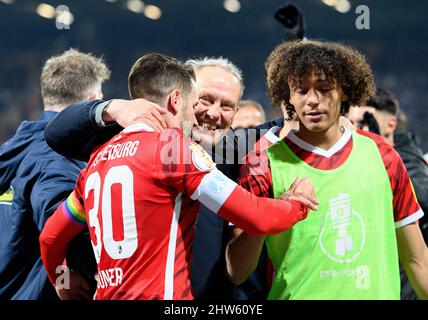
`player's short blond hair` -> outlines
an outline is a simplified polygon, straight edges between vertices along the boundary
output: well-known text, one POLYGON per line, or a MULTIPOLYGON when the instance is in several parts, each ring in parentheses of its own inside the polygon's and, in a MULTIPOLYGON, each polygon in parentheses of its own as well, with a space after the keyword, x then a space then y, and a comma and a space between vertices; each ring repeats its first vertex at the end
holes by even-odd
POLYGON ((44 106, 66 106, 84 99, 90 91, 95 89, 110 77, 110 71, 105 64, 102 58, 96 57, 89 53, 86 54, 74 49, 69 49, 60 55, 51 57, 48 59, 43 67, 40 79, 41 81, 41 89, 44 106))

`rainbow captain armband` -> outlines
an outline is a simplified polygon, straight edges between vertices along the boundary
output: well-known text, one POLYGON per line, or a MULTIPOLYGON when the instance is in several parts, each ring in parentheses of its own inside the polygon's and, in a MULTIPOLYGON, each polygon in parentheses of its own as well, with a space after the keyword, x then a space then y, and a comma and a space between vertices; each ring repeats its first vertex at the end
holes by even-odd
POLYGON ((72 192, 68 198, 62 203, 61 208, 65 215, 69 218, 78 223, 82 224, 86 224, 86 215, 83 207, 80 202, 77 198, 74 192, 72 192))

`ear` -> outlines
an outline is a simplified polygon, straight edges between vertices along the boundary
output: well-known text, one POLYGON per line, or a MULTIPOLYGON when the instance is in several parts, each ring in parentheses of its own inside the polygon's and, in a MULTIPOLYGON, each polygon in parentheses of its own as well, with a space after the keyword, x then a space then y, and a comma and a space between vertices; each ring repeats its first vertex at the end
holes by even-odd
POLYGON ((174 115, 176 115, 178 112, 181 105, 181 95, 179 91, 175 89, 175 90, 172 91, 168 98, 168 111, 169 111, 174 115))
POLYGON ((100 99, 98 94, 94 91, 91 91, 88 95, 84 97, 84 100, 89 100, 87 101, 93 100, 100 99))
POLYGON ((387 123, 388 128, 391 132, 391 134, 393 134, 397 127, 397 117, 393 116, 391 117, 390 118, 387 123))
POLYGON ((103 99, 102 84, 102 83, 98 82, 92 90, 90 90, 84 98, 84 100, 101 100, 103 99))

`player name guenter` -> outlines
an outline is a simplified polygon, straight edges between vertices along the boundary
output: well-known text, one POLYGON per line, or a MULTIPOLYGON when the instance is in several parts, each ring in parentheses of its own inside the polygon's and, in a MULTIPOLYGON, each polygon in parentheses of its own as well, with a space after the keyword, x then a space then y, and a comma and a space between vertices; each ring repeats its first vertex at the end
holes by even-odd
POLYGON ((252 315, 263 315, 263 305, 239 304, 210 304, 206 307, 188 306, 181 306, 172 304, 169 306, 165 307, 164 312, 165 315, 188 315, 194 318, 199 313, 197 312, 213 315, 252 315))

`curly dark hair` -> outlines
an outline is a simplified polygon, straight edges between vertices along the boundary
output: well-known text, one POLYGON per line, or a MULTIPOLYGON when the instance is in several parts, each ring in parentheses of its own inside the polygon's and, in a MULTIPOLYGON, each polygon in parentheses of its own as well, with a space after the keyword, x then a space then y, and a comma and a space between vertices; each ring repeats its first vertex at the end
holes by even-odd
POLYGON ((293 106, 289 103, 290 95, 290 87, 300 86, 308 77, 312 72, 319 76, 323 75, 329 83, 336 81, 342 90, 343 94, 347 96, 347 101, 342 102, 341 115, 348 113, 350 105, 360 105, 364 103, 376 93, 376 89, 371 68, 363 55, 354 49, 339 43, 330 42, 315 40, 297 40, 283 43, 276 47, 267 59, 265 63, 265 67, 267 74, 267 94, 271 99, 273 106, 285 105, 289 119, 293 117, 295 110, 293 106))

